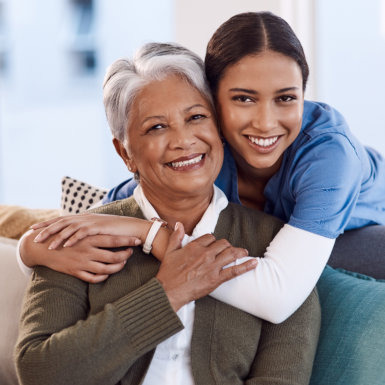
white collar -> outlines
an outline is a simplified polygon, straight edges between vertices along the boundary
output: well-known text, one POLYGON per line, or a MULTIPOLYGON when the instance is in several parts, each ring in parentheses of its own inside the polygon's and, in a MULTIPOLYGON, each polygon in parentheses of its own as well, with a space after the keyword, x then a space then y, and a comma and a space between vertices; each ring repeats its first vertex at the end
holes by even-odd
MULTIPOLYGON (((183 240, 182 244, 184 245, 197 238, 205 234, 214 232, 219 216, 222 210, 228 206, 228 200, 224 193, 218 187, 214 185, 214 192, 213 197, 207 209, 201 219, 195 227, 191 236, 186 235, 183 240)), ((159 217, 159 216, 154 208, 145 196, 140 184, 138 184, 133 193, 133 196, 143 213, 145 219, 149 220, 154 217, 159 217)))

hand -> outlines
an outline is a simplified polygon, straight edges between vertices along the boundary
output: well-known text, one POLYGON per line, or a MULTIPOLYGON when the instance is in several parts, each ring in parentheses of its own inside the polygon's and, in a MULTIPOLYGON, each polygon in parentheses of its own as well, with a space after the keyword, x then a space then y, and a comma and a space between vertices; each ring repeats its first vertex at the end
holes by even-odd
MULTIPOLYGON (((101 235, 90 236, 77 242, 77 244, 70 248, 60 248, 53 250, 48 250, 45 243, 34 243, 32 240, 36 234, 30 234, 22 240, 20 251, 21 257, 24 263, 30 267, 37 265, 41 265, 46 266, 54 270, 74 276, 86 282, 95 283, 101 282, 108 278, 108 276, 121 270, 132 253, 132 249, 113 251, 107 249, 132 246, 132 237, 101 235)), ((49 238, 46 243, 51 242, 49 238)))
POLYGON ((225 268, 224 267, 237 259, 249 255, 246 249, 233 247, 227 240, 216 240, 213 235, 208 234, 201 237, 181 248, 181 244, 184 234, 184 229, 182 223, 177 223, 174 233, 170 236, 168 245, 158 273, 156 277, 162 285, 168 297, 172 307, 176 311, 181 307, 187 303, 207 295, 224 282, 255 268, 257 260, 253 259, 238 265, 225 268))
POLYGON ((129 217, 101 214, 84 213, 84 214, 64 216, 36 224, 30 227, 36 230, 43 228, 33 241, 38 242, 42 242, 52 236, 51 241, 48 247, 51 250, 55 249, 64 242, 63 247, 69 247, 74 245, 79 241, 88 236, 104 234, 104 235, 127 236, 132 236, 130 246, 136 246, 142 243, 141 239, 145 239, 145 237, 151 224, 149 221, 129 217))

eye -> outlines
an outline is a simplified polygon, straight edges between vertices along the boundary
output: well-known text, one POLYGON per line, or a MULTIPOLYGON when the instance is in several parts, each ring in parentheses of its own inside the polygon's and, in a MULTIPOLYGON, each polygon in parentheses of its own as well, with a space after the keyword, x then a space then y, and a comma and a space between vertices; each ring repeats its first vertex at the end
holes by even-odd
POLYGON ((237 101, 243 103, 250 103, 254 101, 250 96, 246 95, 236 95, 232 97, 232 100, 237 101))
POLYGON ((157 131, 163 128, 165 128, 165 125, 163 124, 156 124, 154 125, 153 125, 146 130, 146 133, 157 131))
POLYGON ((277 98, 277 99, 280 103, 281 102, 287 103, 293 101, 297 99, 296 96, 292 95, 282 95, 277 98))
POLYGON ((187 120, 192 121, 198 121, 206 118, 207 116, 203 114, 194 114, 187 120))

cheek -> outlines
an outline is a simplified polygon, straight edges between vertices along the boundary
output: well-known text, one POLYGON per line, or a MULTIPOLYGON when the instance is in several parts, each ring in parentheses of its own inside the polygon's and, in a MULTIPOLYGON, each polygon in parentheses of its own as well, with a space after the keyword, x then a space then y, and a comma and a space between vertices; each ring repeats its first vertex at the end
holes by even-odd
POLYGON ((229 133, 230 133, 236 130, 244 118, 244 115, 240 114, 237 110, 231 107, 228 107, 224 106, 220 113, 220 118, 222 131, 229 133))
POLYGON ((302 110, 300 109, 292 109, 294 110, 287 111, 285 115, 285 125, 289 128, 290 128, 291 133, 296 135, 299 133, 302 123, 302 110))

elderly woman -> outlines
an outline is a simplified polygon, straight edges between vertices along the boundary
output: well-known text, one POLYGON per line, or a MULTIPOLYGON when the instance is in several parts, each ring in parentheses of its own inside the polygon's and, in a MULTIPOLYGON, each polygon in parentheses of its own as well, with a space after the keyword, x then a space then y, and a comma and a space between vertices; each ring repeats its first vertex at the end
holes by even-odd
MULTIPOLYGON (((36 267, 26 295, 16 353, 18 374, 22 384, 184 384, 281 384, 308 384, 318 336, 320 315, 318 299, 314 290, 300 308, 285 322, 274 325, 205 295, 223 282, 256 266, 253 258, 240 265, 226 267, 231 262, 248 254, 245 248, 253 255, 261 255, 282 224, 268 215, 228 203, 223 193, 213 185, 223 161, 223 148, 217 132, 213 107, 205 81, 200 59, 182 47, 152 43, 144 47, 133 61, 119 60, 108 69, 104 84, 105 106, 116 149, 131 170, 138 173, 140 182, 133 197, 98 208, 98 213, 118 215, 122 217, 102 216, 122 227, 126 216, 136 217, 137 234, 144 243, 143 249, 136 246, 124 269, 98 284, 91 284, 44 267, 36 267), (156 231, 165 223, 174 229, 161 263, 150 254, 153 239, 162 237, 168 230, 156 231), (210 249, 210 253, 189 251, 189 241, 198 238, 192 248, 210 249), (216 241, 211 232, 218 238, 228 238, 236 247, 231 246, 227 241, 216 241), (154 218, 150 228, 144 219, 154 218), (179 248, 182 238, 185 248, 179 248)), ((34 245, 37 249, 47 246, 48 241, 34 245)), ((88 237, 77 243, 84 242, 93 237, 88 237)))

